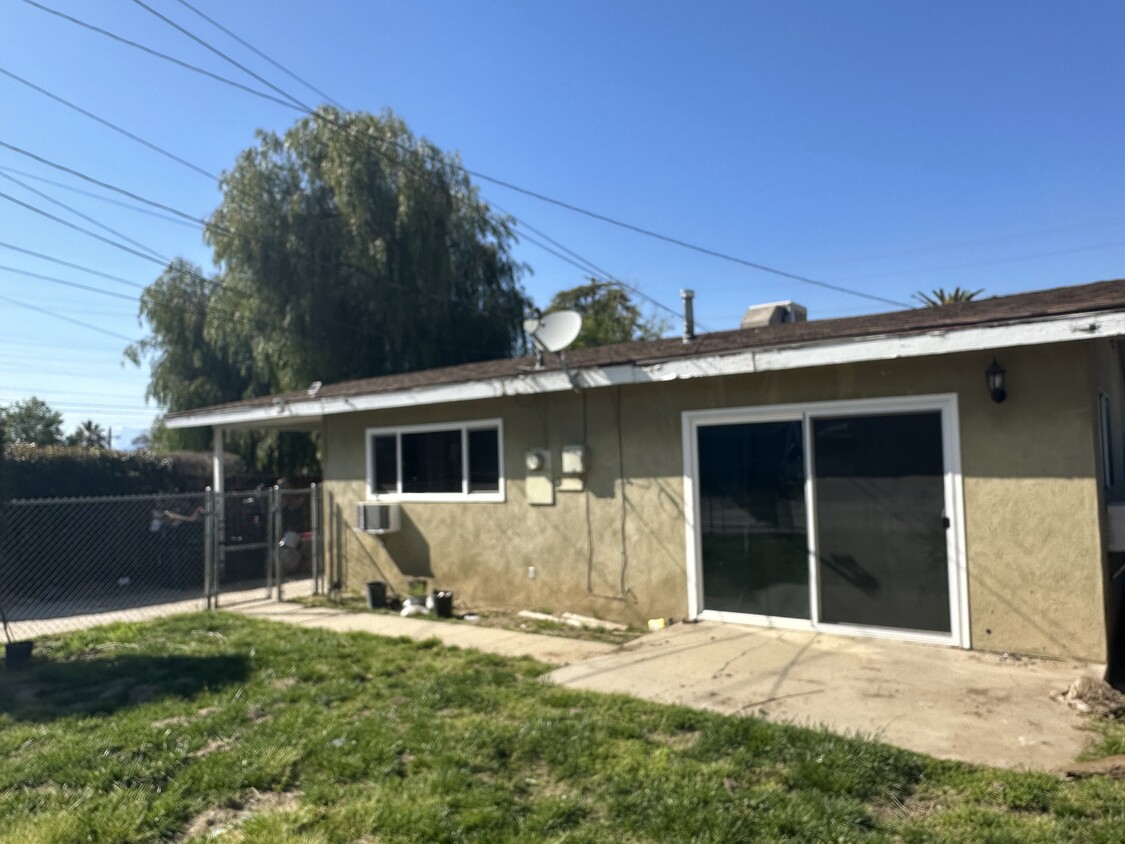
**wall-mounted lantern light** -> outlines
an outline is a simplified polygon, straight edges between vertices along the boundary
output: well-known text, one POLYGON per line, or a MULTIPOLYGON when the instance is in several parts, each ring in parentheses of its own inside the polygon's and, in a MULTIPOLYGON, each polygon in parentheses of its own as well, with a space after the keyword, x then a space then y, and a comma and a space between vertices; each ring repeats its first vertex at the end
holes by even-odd
POLYGON ((985 371, 986 383, 991 399, 997 403, 1001 403, 1006 399, 1005 379, 1006 371, 998 362, 995 357, 992 362, 985 371))

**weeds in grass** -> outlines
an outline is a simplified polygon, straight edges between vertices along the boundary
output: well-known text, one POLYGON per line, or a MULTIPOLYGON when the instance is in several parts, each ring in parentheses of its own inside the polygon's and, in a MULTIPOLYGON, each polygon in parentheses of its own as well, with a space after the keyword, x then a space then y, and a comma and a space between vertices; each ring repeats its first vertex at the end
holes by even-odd
POLYGON ((1125 783, 1096 778, 1069 784, 1046 775, 980 769, 936 760, 855 738, 560 688, 540 683, 544 665, 421 643, 287 627, 215 613, 105 628, 40 641, 34 666, 0 679, 0 840, 30 844, 72 841, 392 842, 869 841, 1125 841, 1125 783))

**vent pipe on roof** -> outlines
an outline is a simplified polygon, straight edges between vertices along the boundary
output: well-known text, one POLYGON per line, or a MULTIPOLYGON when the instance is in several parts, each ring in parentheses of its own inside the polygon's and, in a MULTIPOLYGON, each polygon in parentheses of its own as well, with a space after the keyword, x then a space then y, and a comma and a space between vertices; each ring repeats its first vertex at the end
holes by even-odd
POLYGON ((680 294, 683 301, 683 310, 684 314, 683 331, 682 339, 685 344, 695 340, 693 304, 694 291, 690 289, 681 289, 680 294))

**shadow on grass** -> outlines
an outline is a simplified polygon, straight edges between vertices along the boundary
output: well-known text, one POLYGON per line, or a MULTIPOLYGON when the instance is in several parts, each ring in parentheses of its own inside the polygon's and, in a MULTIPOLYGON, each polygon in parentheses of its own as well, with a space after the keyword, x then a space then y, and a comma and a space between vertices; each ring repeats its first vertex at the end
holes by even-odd
POLYGON ((189 699, 205 691, 244 681, 250 673, 249 661, 243 655, 183 656, 116 655, 111 657, 69 660, 35 660, 25 668, 0 671, 0 713, 19 721, 48 722, 60 718, 112 713, 150 701, 174 698, 189 699))

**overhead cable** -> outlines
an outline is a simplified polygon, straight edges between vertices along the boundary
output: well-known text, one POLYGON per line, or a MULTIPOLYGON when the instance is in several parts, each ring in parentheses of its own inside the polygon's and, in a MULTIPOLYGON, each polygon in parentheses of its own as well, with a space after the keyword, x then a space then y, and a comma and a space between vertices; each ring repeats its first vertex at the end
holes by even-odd
POLYGON ((0 140, 0 147, 10 150, 52 168, 76 177, 92 184, 128 197, 136 201, 167 212, 198 225, 209 227, 214 227, 205 220, 160 202, 152 200, 120 187, 100 180, 82 172, 45 158, 13 144, 0 140))
POLYGON ((12 305, 40 313, 61 320, 131 343, 136 342, 134 339, 124 335, 59 313, 48 309, 26 303, 0 294, 0 299, 12 305))
POLYGON ((182 5, 276 68, 306 87, 324 100, 343 110, 347 110, 343 105, 308 81, 287 68, 230 30, 214 19, 210 17, 185 0, 176 0, 182 5))

